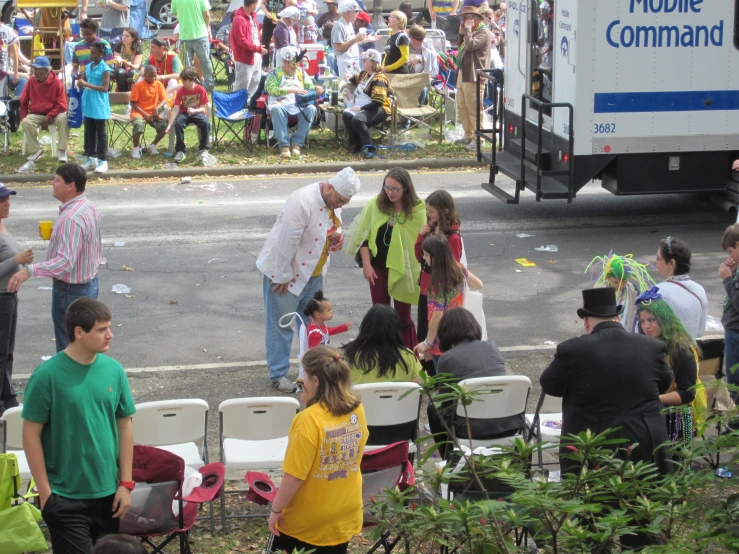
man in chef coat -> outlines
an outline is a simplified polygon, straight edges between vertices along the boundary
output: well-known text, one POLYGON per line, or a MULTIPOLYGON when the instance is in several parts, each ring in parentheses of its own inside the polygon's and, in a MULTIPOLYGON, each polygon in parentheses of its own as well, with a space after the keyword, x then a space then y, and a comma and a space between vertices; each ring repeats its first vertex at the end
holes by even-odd
POLYGON ((360 179, 352 168, 347 167, 332 178, 300 188, 289 197, 267 238, 264 246, 257 259, 257 267, 263 275, 263 290, 266 330, 265 334, 266 354, 270 380, 275 388, 282 392, 295 392, 296 384, 287 378, 293 335, 292 327, 280 328, 279 321, 282 316, 294 312, 301 314, 315 292, 323 288, 323 277, 331 251, 341 250, 345 238, 338 231, 341 225, 341 209, 360 189, 360 179))

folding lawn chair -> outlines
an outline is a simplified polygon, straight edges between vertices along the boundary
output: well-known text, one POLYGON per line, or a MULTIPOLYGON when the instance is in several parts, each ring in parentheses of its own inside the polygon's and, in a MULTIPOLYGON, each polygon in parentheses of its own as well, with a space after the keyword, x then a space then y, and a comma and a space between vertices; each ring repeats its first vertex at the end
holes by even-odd
MULTIPOLYGON (((380 500, 386 495, 385 490, 402 489, 415 482, 413 465, 409 458, 408 442, 404 441, 391 444, 380 449, 364 452, 360 465, 360 470, 362 474, 362 496, 364 508, 363 519, 363 527, 366 529, 376 525, 369 508, 371 499, 380 500)), ((391 540, 392 531, 385 531, 367 553, 371 554, 383 547, 386 554, 391 552, 400 539, 400 535, 391 540)))
POLYGON ((37 522, 42 518, 38 509, 26 500, 35 495, 28 494, 23 497, 20 493, 22 482, 16 456, 12 454, 0 454, 0 552, 11 554, 26 552, 45 552, 47 548, 46 540, 37 522))
POLYGON ((183 486, 185 475, 185 464, 183 459, 173 453, 154 447, 135 445, 134 449, 133 462, 133 479, 137 485, 131 496, 131 507, 121 520, 120 533, 139 537, 141 541, 152 548, 151 554, 163 553, 166 546, 179 538, 179 554, 192 554, 188 538, 190 530, 196 522, 198 509, 202 503, 210 502, 217 498, 223 486, 225 471, 223 464, 217 462, 205 465, 198 470, 202 476, 202 484, 194 488, 188 496, 183 495, 183 486), (154 537, 163 537, 162 541, 157 545, 154 541, 154 537))
POLYGON ((423 90, 428 88, 430 94, 435 94, 435 89, 430 87, 430 73, 421 73, 417 74, 387 74, 392 91, 391 100, 391 110, 392 134, 395 138, 400 134, 405 133, 415 128, 427 128, 431 134, 436 134, 440 140, 443 139, 443 126, 445 117, 442 109, 435 107, 433 101, 428 105, 419 106, 419 98, 423 90), (399 130, 399 122, 401 118, 409 121, 409 126, 399 130))
MULTIPOLYGON (((115 106, 130 106, 130 92, 108 92, 109 102, 111 109, 111 116, 108 122, 108 144, 111 149, 119 139, 124 139, 123 144, 119 147, 124 150, 128 144, 133 142, 133 128, 129 113, 115 113, 112 108, 115 106)), ((142 147, 147 146, 142 143, 142 147)))
POLYGON ((562 421, 562 398, 554 397, 546 394, 542 392, 536 407, 535 413, 525 415, 526 425, 529 439, 533 438, 537 441, 538 462, 539 468, 542 469, 544 464, 542 449, 543 443, 552 444, 557 444, 560 442, 562 421))
MULTIPOLYGON (((150 40, 156 36, 160 28, 164 23, 148 14, 147 9, 147 0, 132 0, 129 9, 129 25, 136 30, 142 40, 150 40), (152 32, 147 24, 153 24, 158 31, 152 32)), ((168 7, 172 4, 166 4, 168 7)), ((171 10, 169 14, 171 17, 171 10)))
POLYGON ((231 53, 227 51, 220 49, 219 45, 224 44, 228 45, 228 38, 224 41, 214 37, 210 42, 210 54, 213 71, 213 79, 216 80, 225 78, 229 89, 232 89, 235 78, 235 62, 231 53))
POLYGON ((249 151, 253 151, 253 145, 250 139, 250 131, 254 118, 254 114, 248 111, 249 98, 247 89, 228 93, 216 91, 212 92, 213 110, 211 110, 213 139, 216 147, 225 141, 224 148, 237 141, 246 147, 249 151))
POLYGON ((386 445, 400 441, 408 441, 411 458, 417 451, 417 447, 414 441, 418 438, 421 401, 421 387, 415 382, 382 382, 356 385, 352 389, 361 396, 369 432, 369 437, 365 449, 365 453, 386 447, 386 445))

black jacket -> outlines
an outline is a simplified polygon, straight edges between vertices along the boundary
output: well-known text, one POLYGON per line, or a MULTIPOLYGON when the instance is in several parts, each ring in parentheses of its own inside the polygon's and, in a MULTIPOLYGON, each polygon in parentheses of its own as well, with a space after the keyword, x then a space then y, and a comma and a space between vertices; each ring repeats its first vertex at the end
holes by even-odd
MULTIPOLYGON (((667 430, 659 396, 670 387, 673 377, 666 360, 666 348, 664 342, 641 335, 629 333, 617 322, 603 322, 595 327, 591 333, 559 344, 553 361, 541 376, 540 381, 543 391, 552 396, 563 398, 563 415, 562 436, 579 433, 588 429, 597 434, 611 428, 621 428, 609 438, 626 438, 631 443, 638 442, 631 455, 633 461, 654 461, 664 473, 670 470, 662 450, 655 452, 656 447, 667 441, 667 430)), ((576 462, 561 458, 562 471, 577 469, 576 462)), ((561 453, 567 452, 562 446, 561 453)))

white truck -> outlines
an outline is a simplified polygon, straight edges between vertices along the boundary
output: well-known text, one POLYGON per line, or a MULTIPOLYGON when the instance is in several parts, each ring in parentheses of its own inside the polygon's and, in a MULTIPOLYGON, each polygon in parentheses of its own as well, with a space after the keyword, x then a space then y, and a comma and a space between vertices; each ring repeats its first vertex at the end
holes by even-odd
POLYGON ((537 0, 513 0, 508 3, 504 76, 492 74, 504 92, 498 93, 498 128, 478 130, 478 158, 491 164, 490 180, 481 186, 506 203, 517 204, 521 191, 530 190, 540 199, 566 199, 570 203, 583 186, 597 178, 604 188, 617 195, 652 194, 686 192, 727 193, 733 201, 731 164, 739 151, 739 0, 549 0, 550 15, 543 14, 537 0), (495 177, 501 173, 516 181, 514 191, 506 190, 495 184, 495 177))

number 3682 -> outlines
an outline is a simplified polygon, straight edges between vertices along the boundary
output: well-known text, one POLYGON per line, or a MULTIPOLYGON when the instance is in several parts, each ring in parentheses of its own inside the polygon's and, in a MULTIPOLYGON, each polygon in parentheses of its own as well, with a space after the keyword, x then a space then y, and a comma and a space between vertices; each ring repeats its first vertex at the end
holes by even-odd
POLYGON ((604 123, 606 124, 600 123, 602 124, 594 124, 594 134, 612 134, 616 133, 616 123, 604 123))

